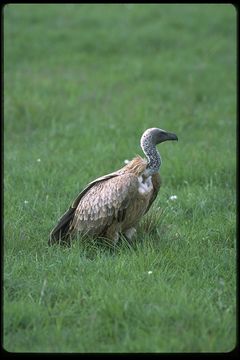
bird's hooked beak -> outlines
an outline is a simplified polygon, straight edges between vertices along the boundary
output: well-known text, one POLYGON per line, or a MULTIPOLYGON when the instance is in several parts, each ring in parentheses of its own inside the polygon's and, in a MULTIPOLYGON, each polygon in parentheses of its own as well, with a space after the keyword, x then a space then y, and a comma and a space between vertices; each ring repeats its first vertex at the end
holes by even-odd
POLYGON ((178 138, 176 134, 168 132, 162 131, 160 137, 159 141, 160 140, 158 143, 159 143, 169 140, 174 140, 178 141, 178 138))
POLYGON ((172 133, 167 133, 167 140, 174 140, 178 141, 178 138, 176 134, 172 133))

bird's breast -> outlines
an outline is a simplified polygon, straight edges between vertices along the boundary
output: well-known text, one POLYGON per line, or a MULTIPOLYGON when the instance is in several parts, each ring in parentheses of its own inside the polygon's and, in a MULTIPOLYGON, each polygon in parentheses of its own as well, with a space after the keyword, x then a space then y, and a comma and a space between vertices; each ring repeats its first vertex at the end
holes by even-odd
POLYGON ((139 176, 138 179, 139 187, 138 185, 138 190, 141 195, 146 195, 150 193, 153 189, 152 178, 152 176, 148 176, 147 178, 143 178, 143 176, 139 176))

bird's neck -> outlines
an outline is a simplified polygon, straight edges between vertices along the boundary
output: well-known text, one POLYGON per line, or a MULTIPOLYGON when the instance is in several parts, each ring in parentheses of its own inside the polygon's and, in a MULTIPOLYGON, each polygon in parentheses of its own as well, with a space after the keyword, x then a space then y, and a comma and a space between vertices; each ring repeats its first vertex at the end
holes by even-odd
POLYGON ((151 138, 147 139, 143 139, 145 140, 141 141, 141 146, 144 153, 147 159, 148 164, 147 165, 147 170, 149 174, 150 175, 151 175, 158 172, 160 168, 162 162, 160 154, 156 147, 156 146, 151 140, 151 138))

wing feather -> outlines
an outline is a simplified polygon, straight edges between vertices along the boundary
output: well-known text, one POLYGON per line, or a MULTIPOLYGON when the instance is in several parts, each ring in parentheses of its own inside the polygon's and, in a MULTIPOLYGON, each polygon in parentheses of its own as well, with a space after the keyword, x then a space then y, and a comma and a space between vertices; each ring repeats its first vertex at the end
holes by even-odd
MULTIPOLYGON (((75 211, 79 203, 88 190, 96 184, 105 180, 110 179, 119 175, 121 173, 118 171, 111 173, 98 178, 91 182, 81 191, 67 211, 61 216, 56 225, 52 230, 50 233, 49 241, 49 245, 52 245, 53 243, 61 241, 61 240, 68 241, 67 239, 69 236, 69 230, 71 226, 71 224, 75 216, 75 211)), ((85 214, 81 215, 83 221, 84 215, 85 214)))
POLYGON ((88 190, 80 201, 76 209, 74 218, 71 227, 72 230, 77 230, 84 233, 93 231, 96 233, 100 233, 106 226, 112 224, 113 220, 123 221, 126 211, 124 211, 128 206, 130 202, 137 193, 138 189, 138 178, 133 174, 123 174, 116 177, 97 183, 88 190))

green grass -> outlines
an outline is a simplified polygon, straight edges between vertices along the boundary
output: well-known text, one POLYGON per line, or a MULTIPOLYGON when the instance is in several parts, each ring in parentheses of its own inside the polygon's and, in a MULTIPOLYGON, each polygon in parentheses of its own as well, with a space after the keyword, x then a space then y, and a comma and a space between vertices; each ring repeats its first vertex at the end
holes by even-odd
POLYGON ((232 5, 43 5, 9 5, 4 8, 4 308, 4 348, 11 352, 229 352, 236 344, 236 117, 236 11, 232 5), (179 139, 178 143, 165 143, 159 146, 163 162, 161 169, 163 184, 154 206, 139 226, 137 242, 131 245, 121 242, 114 251, 107 246, 77 241, 69 248, 47 245, 49 232, 80 190, 91 180, 121 167, 124 160, 142 153, 138 143, 142 132, 149 127, 159 127, 176 133, 179 139), (177 195, 177 201, 169 200, 170 195, 177 195))

